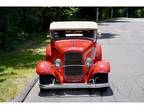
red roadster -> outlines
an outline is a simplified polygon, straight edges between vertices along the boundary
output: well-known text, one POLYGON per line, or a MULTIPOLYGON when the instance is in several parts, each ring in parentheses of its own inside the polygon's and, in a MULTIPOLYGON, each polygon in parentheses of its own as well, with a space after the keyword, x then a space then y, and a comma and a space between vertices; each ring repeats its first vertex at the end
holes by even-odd
POLYGON ((108 74, 110 71, 110 65, 108 61, 106 60, 102 60, 102 52, 101 45, 97 43, 97 39, 99 36, 97 28, 97 24, 96 22, 88 21, 65 21, 61 22, 54 22, 50 24, 50 29, 51 43, 47 46, 46 51, 46 59, 45 61, 41 61, 37 64, 36 69, 36 71, 39 76, 40 90, 49 89, 54 89, 73 88, 105 88, 109 87, 108 78, 108 74))

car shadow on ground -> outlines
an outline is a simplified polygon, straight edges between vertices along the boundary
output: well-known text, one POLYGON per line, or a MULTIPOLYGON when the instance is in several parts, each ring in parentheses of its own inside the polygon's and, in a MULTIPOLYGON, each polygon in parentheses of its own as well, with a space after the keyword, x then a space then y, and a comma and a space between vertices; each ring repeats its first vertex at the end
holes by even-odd
POLYGON ((46 98, 51 97, 91 97, 106 96, 112 96, 113 94, 113 92, 111 88, 109 86, 108 89, 105 91, 104 91, 101 89, 66 89, 52 90, 47 90, 43 92, 39 92, 38 96, 39 95, 41 97, 48 97, 46 98))
POLYGON ((114 37, 118 36, 118 34, 108 33, 101 33, 101 37, 98 39, 105 39, 116 38, 114 37))
POLYGON ((108 20, 103 23, 129 23, 131 21, 121 20, 108 20))
POLYGON ((122 19, 120 18, 112 18, 114 19, 109 19, 104 21, 100 21, 98 24, 98 25, 103 26, 107 26, 111 23, 130 23, 132 21, 122 19))

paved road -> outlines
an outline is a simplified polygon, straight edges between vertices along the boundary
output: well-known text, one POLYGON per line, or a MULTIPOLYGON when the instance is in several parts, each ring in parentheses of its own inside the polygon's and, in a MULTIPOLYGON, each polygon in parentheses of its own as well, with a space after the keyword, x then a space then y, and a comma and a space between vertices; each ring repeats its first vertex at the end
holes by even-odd
POLYGON ((94 91, 86 89, 87 90, 78 89, 80 90, 60 90, 50 91, 44 94, 45 93, 40 93, 39 90, 38 83, 35 85, 27 97, 25 101, 26 102, 144 102, 144 19, 130 19, 122 18, 124 19, 119 19, 115 21, 110 21, 103 23, 99 24, 99 28, 102 33, 102 38, 97 41, 102 44, 103 48, 103 58, 109 59, 111 64, 111 68, 112 68, 111 72, 109 75, 110 89, 106 92, 102 92, 98 90, 94 90, 94 91))

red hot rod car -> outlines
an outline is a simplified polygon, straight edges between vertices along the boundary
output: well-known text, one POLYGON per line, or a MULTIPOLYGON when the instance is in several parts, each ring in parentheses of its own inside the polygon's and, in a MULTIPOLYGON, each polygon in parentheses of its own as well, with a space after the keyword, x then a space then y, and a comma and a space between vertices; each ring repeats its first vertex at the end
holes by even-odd
POLYGON ((97 39, 99 35, 97 31, 97 24, 96 22, 88 21, 64 21, 62 22, 54 22, 50 24, 50 29, 51 43, 47 46, 46 51, 46 59, 45 61, 41 61, 37 64, 36 69, 36 71, 39 76, 40 89, 42 90, 47 89, 51 89, 70 88, 106 88, 109 86, 108 79, 108 74, 110 71, 110 65, 108 61, 104 60, 102 60, 102 54, 101 45, 97 43, 97 39))

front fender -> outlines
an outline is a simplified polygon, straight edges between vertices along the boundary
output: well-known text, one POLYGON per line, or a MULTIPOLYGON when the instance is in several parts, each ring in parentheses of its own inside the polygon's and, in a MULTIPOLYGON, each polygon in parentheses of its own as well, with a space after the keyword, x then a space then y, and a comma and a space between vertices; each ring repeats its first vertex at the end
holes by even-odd
POLYGON ((54 76, 57 76, 55 75, 56 69, 52 63, 47 61, 40 61, 36 66, 36 71, 38 75, 41 75, 50 74, 54 76))
POLYGON ((97 61, 93 66, 92 72, 94 76, 95 73, 109 73, 110 71, 110 63, 106 60, 100 60, 102 61, 97 61))
POLYGON ((55 77, 60 83, 63 83, 64 79, 63 77, 58 70, 57 68, 56 70, 56 68, 51 62, 47 61, 40 61, 36 66, 36 71, 38 75, 51 75, 55 77))

